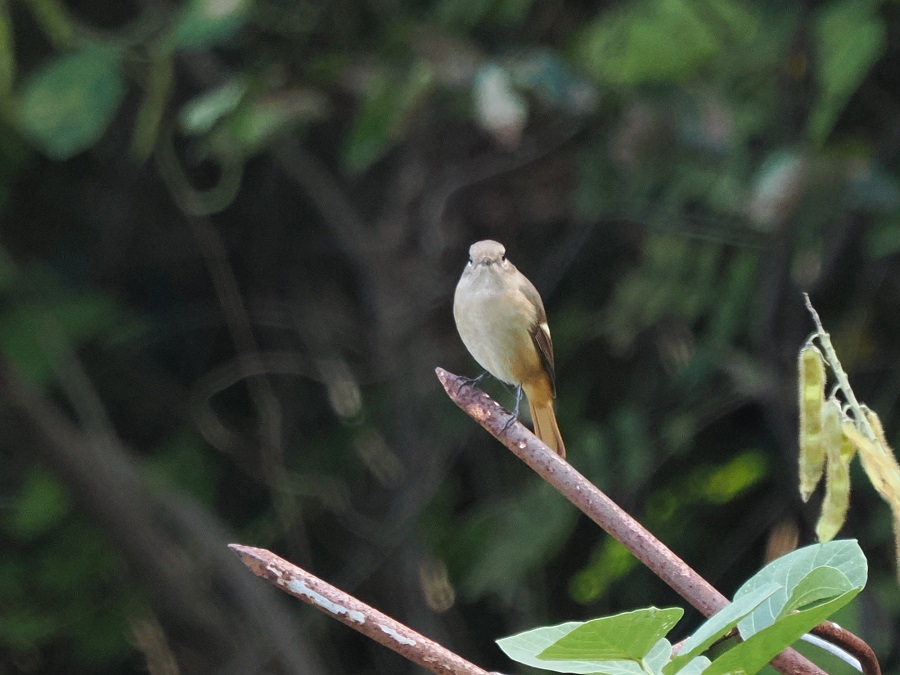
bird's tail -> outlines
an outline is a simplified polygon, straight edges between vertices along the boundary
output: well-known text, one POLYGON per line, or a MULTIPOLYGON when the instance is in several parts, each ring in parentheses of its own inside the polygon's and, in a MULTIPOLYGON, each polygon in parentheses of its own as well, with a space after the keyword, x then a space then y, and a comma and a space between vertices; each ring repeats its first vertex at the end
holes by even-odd
POLYGON ((556 419, 553 396, 533 396, 534 392, 530 392, 526 389, 535 435, 542 440, 545 444, 565 459, 566 453, 565 448, 556 419))

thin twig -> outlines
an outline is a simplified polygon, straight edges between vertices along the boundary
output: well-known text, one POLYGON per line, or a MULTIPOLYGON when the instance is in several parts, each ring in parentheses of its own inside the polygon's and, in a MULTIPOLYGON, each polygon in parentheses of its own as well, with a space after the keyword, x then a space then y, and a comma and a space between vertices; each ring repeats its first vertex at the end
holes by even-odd
POLYGON ((284 591, 306 602, 332 617, 432 672, 450 675, 488 675, 487 671, 465 660, 438 644, 359 600, 272 553, 267 550, 230 543, 229 547, 254 574, 269 581, 284 591))
MULTIPOLYGON (((728 600, 718 591, 660 541, 569 464, 546 446, 512 415, 482 391, 473 386, 469 380, 437 367, 436 373, 448 395, 455 403, 602 528, 630 550, 632 554, 705 616, 711 616, 728 604, 728 600)), ((786 649, 771 662, 781 673, 825 675, 823 671, 792 649, 786 649)))

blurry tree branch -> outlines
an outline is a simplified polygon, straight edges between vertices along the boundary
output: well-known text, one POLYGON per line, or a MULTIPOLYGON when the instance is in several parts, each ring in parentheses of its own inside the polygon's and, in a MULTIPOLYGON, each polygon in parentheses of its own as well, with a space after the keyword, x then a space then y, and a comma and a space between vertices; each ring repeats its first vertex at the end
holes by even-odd
MULTIPOLYGON (((575 469, 542 443, 510 413, 466 379, 440 368, 436 368, 436 373, 449 397, 463 410, 608 533, 630 550, 632 554, 707 618, 727 605, 729 601, 708 582, 575 469)), ((822 670, 794 650, 787 649, 771 662, 782 673, 823 674, 822 670)))
POLYGON ((279 663, 284 672, 324 673, 324 668, 290 616, 269 593, 261 592, 258 584, 252 584, 222 545, 229 538, 222 527, 188 498, 174 491, 150 490, 125 445, 108 428, 90 429, 77 426, 62 408, 23 380, 9 363, 0 360, 0 418, 12 442, 35 453, 60 477, 74 500, 103 531, 124 558, 135 578, 146 588, 163 625, 177 631, 180 645, 191 645, 178 651, 183 672, 194 672, 204 664, 218 663, 222 672, 251 672, 265 664, 279 663), (233 616, 243 617, 240 626, 234 622, 233 616))

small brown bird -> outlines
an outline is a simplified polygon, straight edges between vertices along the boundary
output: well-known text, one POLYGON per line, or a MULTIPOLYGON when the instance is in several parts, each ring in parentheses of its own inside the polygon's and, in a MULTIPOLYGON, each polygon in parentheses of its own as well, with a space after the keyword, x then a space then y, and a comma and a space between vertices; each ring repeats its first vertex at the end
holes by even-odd
POLYGON ((454 317, 461 339, 475 360, 492 375, 503 382, 520 387, 527 397, 536 436, 564 458, 565 450, 554 412, 555 390, 554 358, 550 333, 542 300, 534 285, 506 258, 504 246, 496 241, 486 240, 474 243, 469 249, 469 259, 456 288, 454 300, 454 317))

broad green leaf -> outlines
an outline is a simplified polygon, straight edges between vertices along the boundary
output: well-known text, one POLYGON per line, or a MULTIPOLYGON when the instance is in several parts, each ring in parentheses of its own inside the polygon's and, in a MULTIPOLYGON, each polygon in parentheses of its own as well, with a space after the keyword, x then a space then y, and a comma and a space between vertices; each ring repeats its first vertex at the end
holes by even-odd
POLYGON ((887 31, 883 20, 878 13, 878 3, 858 0, 845 0, 824 5, 816 23, 815 38, 817 47, 816 56, 819 67, 816 72, 819 86, 819 96, 813 107, 808 124, 809 133, 814 140, 823 142, 831 131, 840 114, 853 94, 858 88, 876 61, 884 54, 887 42, 887 31))
MULTIPOLYGON (((497 644, 511 658, 521 663, 540 669, 563 673, 618 675, 647 675, 647 668, 663 663, 671 652, 671 647, 667 640, 659 640, 652 644, 650 650, 639 659, 581 660, 562 659, 558 660, 548 659, 540 654, 573 632, 586 624, 579 622, 568 622, 561 625, 538 628, 499 640, 497 644)), ((682 611, 680 610, 654 610, 659 611, 682 611)), ((606 617, 613 620, 618 617, 606 617)), ((627 624, 626 618, 622 620, 627 624)))
POLYGON ((701 66, 709 63, 731 42, 748 42, 756 32, 758 22, 743 4, 729 0, 645 0, 603 13, 585 30, 578 41, 577 54, 588 69, 601 81, 622 85, 681 81, 695 74, 701 66))
POLYGON ((745 673, 750 674, 758 672, 774 657, 851 600, 862 589, 856 588, 852 591, 841 595, 829 601, 782 617, 774 624, 754 634, 748 639, 738 644, 717 659, 704 671, 704 675, 725 675, 731 673, 745 673))
POLYGON ((582 624, 539 654, 539 658, 551 660, 632 660, 639 661, 645 657, 654 645, 667 634, 683 615, 682 608, 659 609, 652 607, 592 620, 582 624))
POLYGON ((738 624, 741 635, 745 640, 771 625, 786 613, 801 608, 803 603, 813 600, 812 587, 821 582, 836 596, 855 595, 865 584, 867 576, 867 562, 855 540, 838 540, 822 544, 817 544, 800 549, 771 562, 742 586, 735 595, 736 601, 764 586, 777 583, 781 588, 764 601, 760 606, 738 624), (816 568, 824 568, 839 572, 846 582, 840 580, 830 571, 822 572, 816 568), (811 581, 805 578, 816 570, 811 581))
POLYGON ((29 79, 22 92, 19 104, 19 123, 22 133, 51 158, 61 160, 69 158, 90 147, 100 139, 114 116, 125 93, 125 86, 119 67, 120 56, 116 51, 93 45, 79 52, 58 57, 42 68, 29 79))
POLYGON ((670 663, 663 668, 663 672, 667 675, 673 675, 690 663, 696 657, 703 653, 717 640, 725 635, 735 627, 741 619, 745 617, 780 588, 778 584, 772 583, 758 587, 732 602, 707 620, 682 644, 678 655, 672 659, 670 663))
MULTIPOLYGON (((563 672, 589 673, 594 671, 590 669, 572 670, 557 670, 552 662, 537 658, 539 654, 575 629, 581 626, 584 622, 568 622, 552 626, 540 627, 497 640, 496 642, 503 652, 512 659, 521 663, 534 667, 563 672)), ((574 665, 570 662, 563 662, 564 668, 574 665)))
POLYGON ((175 46, 200 50, 226 40, 236 33, 244 24, 252 6, 252 0, 189 0, 180 18, 173 31, 172 36, 175 46))
POLYGON ((419 62, 402 74, 382 75, 375 80, 367 99, 358 113, 349 132, 343 151, 344 163, 352 172, 365 169, 385 153, 400 136, 403 125, 412 109, 422 100, 433 80, 431 70, 425 62, 419 62))
POLYGON ((642 665, 645 671, 651 673, 660 673, 664 665, 668 662, 672 655, 672 645, 670 641, 664 638, 660 638, 650 650, 641 660, 642 665))

